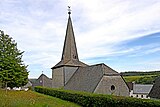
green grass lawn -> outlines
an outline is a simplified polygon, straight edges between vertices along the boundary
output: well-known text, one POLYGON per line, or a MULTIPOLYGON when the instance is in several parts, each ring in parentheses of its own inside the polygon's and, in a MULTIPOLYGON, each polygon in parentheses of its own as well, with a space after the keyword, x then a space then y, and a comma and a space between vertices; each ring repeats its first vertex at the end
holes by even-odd
POLYGON ((60 99, 45 95, 37 93, 37 92, 30 91, 24 92, 26 91, 8 91, 6 94, 5 90, 1 90, 0 88, 0 107, 80 107, 79 105, 66 101, 60 99))

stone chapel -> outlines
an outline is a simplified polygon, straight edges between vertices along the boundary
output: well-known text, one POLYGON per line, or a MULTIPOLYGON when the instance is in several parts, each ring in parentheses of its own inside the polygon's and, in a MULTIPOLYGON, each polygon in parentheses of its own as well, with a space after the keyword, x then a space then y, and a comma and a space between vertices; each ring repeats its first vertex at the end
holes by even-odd
POLYGON ((111 94, 121 96, 129 96, 129 89, 126 83, 123 78, 119 73, 108 66, 102 63, 103 64, 88 65, 80 61, 78 55, 76 44, 75 37, 72 24, 71 17, 71 12, 69 11, 68 13, 69 15, 66 32, 63 50, 61 60, 56 65, 51 68, 52 70, 52 87, 55 88, 62 88, 69 90, 85 91, 88 92, 106 94, 111 94))

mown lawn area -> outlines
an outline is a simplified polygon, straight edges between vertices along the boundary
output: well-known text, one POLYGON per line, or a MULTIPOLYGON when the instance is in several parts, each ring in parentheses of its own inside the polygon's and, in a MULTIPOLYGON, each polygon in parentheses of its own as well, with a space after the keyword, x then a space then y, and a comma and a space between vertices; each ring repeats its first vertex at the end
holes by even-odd
POLYGON ((28 92, 22 91, 8 91, 6 94, 5 90, 0 89, 0 107, 80 107, 80 106, 74 103, 73 103, 66 101, 60 99, 45 95, 37 93, 38 92, 30 91, 26 91, 28 92))

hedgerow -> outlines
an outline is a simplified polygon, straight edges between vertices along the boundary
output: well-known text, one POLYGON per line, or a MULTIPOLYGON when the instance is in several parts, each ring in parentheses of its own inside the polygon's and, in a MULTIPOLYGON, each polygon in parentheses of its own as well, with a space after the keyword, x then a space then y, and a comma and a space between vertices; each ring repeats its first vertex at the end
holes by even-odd
POLYGON ((55 97, 65 100, 73 102, 85 107, 160 107, 160 101, 154 100, 139 99, 135 98, 126 97, 118 96, 108 95, 96 94, 84 92, 80 92, 67 90, 59 89, 49 88, 41 87, 37 86, 36 88, 35 86, 35 91, 41 93, 55 97))

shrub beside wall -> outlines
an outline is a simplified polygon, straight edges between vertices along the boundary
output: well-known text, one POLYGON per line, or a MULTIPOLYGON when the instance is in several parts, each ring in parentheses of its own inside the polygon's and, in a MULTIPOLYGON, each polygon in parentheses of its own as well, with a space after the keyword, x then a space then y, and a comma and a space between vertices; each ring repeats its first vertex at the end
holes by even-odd
POLYGON ((72 91, 59 89, 47 88, 37 86, 36 88, 35 86, 35 91, 41 93, 55 97, 65 100, 73 102, 85 107, 160 107, 160 101, 151 100, 141 99, 132 98, 128 97, 124 97, 108 95, 97 94, 82 92, 72 91))

